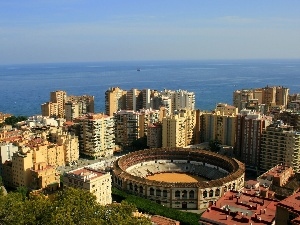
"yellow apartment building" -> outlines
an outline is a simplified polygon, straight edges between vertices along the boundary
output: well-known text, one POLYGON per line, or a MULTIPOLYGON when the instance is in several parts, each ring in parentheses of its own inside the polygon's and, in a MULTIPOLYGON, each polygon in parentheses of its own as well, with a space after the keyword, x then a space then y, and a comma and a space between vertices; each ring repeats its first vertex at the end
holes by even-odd
POLYGON ((194 110, 188 110, 184 109, 177 112, 178 113, 164 118, 163 117, 162 124, 162 147, 184 147, 188 145, 193 144, 194 138, 194 130, 196 123, 196 111, 194 110))
POLYGON ((126 107, 126 93, 128 92, 121 89, 118 87, 112 87, 105 92, 105 113, 110 116, 113 116, 115 112, 119 111, 119 110, 127 108, 126 107))
POLYGON ((211 140, 218 140, 220 141, 222 145, 226 145, 233 146, 235 145, 235 141, 236 123, 237 119, 236 115, 224 115, 219 113, 221 112, 216 112, 218 113, 202 113, 200 116, 200 123, 201 129, 200 127, 201 142, 208 142, 211 140))
POLYGON ((48 165, 44 162, 39 162, 41 163, 35 163, 31 169, 31 186, 30 184, 31 189, 35 190, 44 189, 48 189, 49 191, 53 191, 58 189, 59 188, 60 180, 60 176, 58 172, 56 171, 55 166, 52 166, 48 165))
POLYGON ((30 187, 31 183, 31 169, 33 166, 33 162, 32 158, 33 158, 31 150, 27 152, 23 152, 19 151, 21 152, 14 153, 12 157, 12 176, 13 186, 16 187, 24 186, 26 187, 30 187))
POLYGON ((71 187, 83 189, 88 191, 96 196, 97 202, 103 205, 111 204, 112 202, 111 189, 111 176, 109 172, 104 172, 96 170, 90 168, 86 168, 82 167, 84 168, 80 168, 68 172, 63 175, 63 182, 64 186, 69 187, 71 187))

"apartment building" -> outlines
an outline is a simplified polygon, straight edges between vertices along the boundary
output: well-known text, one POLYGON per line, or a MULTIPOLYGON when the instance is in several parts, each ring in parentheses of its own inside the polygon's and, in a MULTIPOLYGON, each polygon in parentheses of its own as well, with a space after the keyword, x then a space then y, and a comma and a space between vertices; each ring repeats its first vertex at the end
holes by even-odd
POLYGON ((218 103, 216 107, 215 112, 219 112, 219 114, 224 115, 237 115, 238 113, 238 108, 237 108, 234 106, 229 105, 225 103, 218 103))
POLYGON ((105 93, 105 111, 106 115, 113 116, 114 113, 118 111, 126 108, 126 93, 128 92, 121 89, 118 87, 111 87, 113 88, 109 88, 105 93))
POLYGON ((139 129, 139 137, 142 137, 147 136, 147 132, 149 124, 151 124, 159 122, 160 116, 160 112, 159 110, 143 109, 141 110, 139 110, 139 125, 138 123, 139 129))
POLYGON ((94 113, 94 96, 85 95, 79 96, 69 95, 71 96, 67 96, 66 101, 67 102, 77 103, 78 107, 78 112, 79 116, 89 113, 94 113))
POLYGON ((111 176, 109 172, 103 172, 101 171, 83 167, 84 168, 79 168, 75 170, 69 171, 70 172, 64 174, 63 178, 63 182, 64 186, 69 187, 80 188, 90 192, 91 193, 96 196, 96 201, 102 205, 112 204, 111 187, 111 176))
POLYGON ((48 165, 44 162, 39 162, 41 163, 35 163, 31 169, 30 168, 31 176, 30 189, 35 190, 46 189, 50 191, 54 191, 58 189, 60 184, 60 174, 56 171, 56 167, 54 166, 48 165))
POLYGON ((279 164, 292 167, 296 173, 300 172, 300 132, 294 130, 292 126, 286 125, 281 121, 277 121, 272 124, 265 129, 262 134, 261 150, 260 163, 260 168, 262 171, 266 171, 275 166, 279 164))
POLYGON ((79 158, 79 142, 78 137, 67 132, 60 130, 53 134, 51 134, 56 136, 56 142, 59 146, 63 146, 64 151, 64 155, 65 163, 68 165, 74 162, 77 162, 79 158))
POLYGON ((133 144, 131 143, 139 138, 140 138, 140 130, 139 126, 140 122, 139 121, 140 117, 140 113, 136 112, 132 110, 120 110, 114 114, 115 126, 115 141, 117 145, 123 146, 127 146, 133 144))
POLYGON ((183 108, 191 110, 194 110, 195 108, 195 95, 193 92, 189 92, 185 90, 176 90, 173 94, 173 108, 174 110, 178 110, 183 108))
POLYGON ((48 102, 41 104, 41 110, 42 116, 49 117, 55 117, 59 115, 59 107, 58 103, 48 102))
MULTIPOLYGON (((30 187, 31 183, 31 169, 33 166, 33 153, 30 151, 24 152, 20 151, 15 153, 14 153, 12 157, 12 163, 11 167, 12 171, 11 173, 12 175, 13 176, 8 179, 12 179, 12 183, 14 187, 18 187, 22 186, 26 187, 30 187)), ((4 181, 4 183, 9 183, 5 181, 4 181)))
POLYGON ((213 113, 203 112, 200 116, 200 133, 201 137, 200 138, 201 142, 208 142, 212 140, 218 140, 220 141, 222 145, 226 145, 233 146, 235 145, 236 135, 235 137, 236 127, 236 121, 237 123, 236 115, 226 115, 220 114, 220 112, 213 113))
POLYGON ((248 90, 238 90, 234 91, 233 96, 233 105, 238 108, 239 111, 245 108, 247 108, 252 106, 253 108, 253 103, 255 103, 258 107, 258 105, 265 104, 266 106, 266 113, 270 109, 267 107, 282 106, 282 108, 286 108, 287 106, 289 93, 289 89, 281 86, 265 86, 267 87, 248 90))
POLYGON ((272 117, 263 115, 257 112, 252 111, 243 109, 237 116, 236 131, 236 138, 235 155, 243 162, 248 166, 254 168, 258 168, 259 164, 260 156, 261 143, 262 133, 264 129, 272 123, 272 117))
POLYGON ((296 130, 300 130, 300 111, 286 110, 285 111, 281 111, 278 115, 275 116, 278 116, 274 118, 277 120, 281 120, 286 124, 290 125, 291 126, 296 130))
POLYGON ((194 130, 196 122, 196 112, 193 110, 188 110, 184 109, 186 110, 181 110, 176 112, 174 115, 168 116, 162 119, 162 147, 184 147, 186 146, 194 143, 194 130))
POLYGON ((275 224, 286 225, 295 225, 299 224, 300 218, 300 192, 299 192, 286 198, 281 201, 276 205, 276 209, 275 224))
POLYGON ((254 95, 253 90, 250 90, 245 89, 241 90, 237 90, 233 92, 233 107, 234 105, 237 109, 238 107, 238 111, 242 111, 241 110, 246 108, 247 107, 247 103, 251 100, 255 98, 254 95))
POLYGON ((195 96, 194 92, 189 92, 186 90, 180 90, 180 89, 175 91, 171 90, 164 89, 164 90, 160 92, 160 95, 162 99, 166 102, 167 99, 171 99, 171 113, 173 113, 173 111, 182 109, 183 108, 191 110, 194 110, 195 108, 195 96))
POLYGON ((42 116, 55 117, 59 118, 63 118, 67 117, 68 121, 71 121, 72 119, 85 114, 88 113, 93 113, 94 111, 94 96, 82 95, 84 96, 67 96, 67 93, 64 91, 58 90, 56 91, 50 92, 50 101, 42 104, 41 106, 42 116))
POLYGON ((12 159, 13 154, 18 151, 18 147, 14 145, 11 143, 7 143, 3 142, 5 143, 0 143, 0 175, 1 177, 3 173, 2 166, 6 161, 11 161, 12 159))
POLYGON ((79 109, 79 103, 75 102, 66 102, 65 105, 65 117, 66 121, 72 121, 76 118, 80 116, 79 109))
POLYGON ((162 147, 162 124, 160 123, 157 123, 153 124, 149 124, 148 128, 147 137, 147 146, 150 148, 158 148, 162 147))
POLYGON ((95 158, 100 157, 104 157, 112 155, 115 148, 115 126, 114 117, 102 114, 88 114, 88 115, 78 118, 77 121, 80 124, 79 149, 81 153, 95 158))
POLYGON ((58 108, 58 112, 57 117, 62 118, 64 118, 64 107, 66 100, 67 95, 65 91, 57 90, 58 91, 50 92, 50 102, 55 103, 57 103, 58 108))
POLYGON ((136 111, 142 108, 143 100, 141 94, 140 96, 141 91, 133 88, 133 89, 127 91, 126 96, 126 110, 131 110, 136 111))

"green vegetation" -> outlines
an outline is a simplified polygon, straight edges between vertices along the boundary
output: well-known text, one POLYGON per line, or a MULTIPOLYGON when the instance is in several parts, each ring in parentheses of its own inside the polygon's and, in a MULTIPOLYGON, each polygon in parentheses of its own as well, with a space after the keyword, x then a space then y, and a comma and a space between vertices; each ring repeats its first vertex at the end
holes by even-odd
POLYGON ((131 145, 134 151, 139 150, 147 149, 148 148, 147 143, 147 136, 143 136, 145 137, 142 137, 133 141, 131 145))
POLYGON ((0 224, 11 225, 15 224, 24 225, 55 225, 59 224, 64 225, 128 225, 134 224, 149 225, 152 223, 146 218, 137 218, 132 216, 132 212, 136 210, 135 206, 126 202, 119 204, 113 204, 106 206, 102 206, 97 203, 95 196, 88 192, 80 189, 67 188, 48 198, 43 195, 31 196, 24 198, 20 192, 12 192, 5 196, 0 196, 0 224))
POLYGON ((214 140, 210 140, 209 143, 209 149, 213 152, 219 152, 221 148, 221 141, 220 141, 216 139, 214 140))
POLYGON ((168 208, 147 199, 142 198, 137 196, 131 195, 125 192, 115 188, 113 188, 113 199, 117 200, 118 201, 122 200, 135 205, 140 212, 147 213, 153 215, 159 215, 173 219, 179 221, 181 225, 194 225, 198 224, 199 219, 201 215, 195 213, 185 212, 170 208, 168 208))
POLYGON ((18 117, 14 116, 12 116, 5 119, 5 124, 8 125, 12 125, 13 127, 19 122, 27 120, 27 117, 23 116, 16 116, 18 117))

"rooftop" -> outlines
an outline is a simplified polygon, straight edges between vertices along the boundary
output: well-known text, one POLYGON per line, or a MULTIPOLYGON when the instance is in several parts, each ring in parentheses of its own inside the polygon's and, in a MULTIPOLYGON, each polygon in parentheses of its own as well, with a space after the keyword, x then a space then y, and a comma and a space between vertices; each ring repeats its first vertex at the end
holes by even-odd
POLYGON ((90 168, 82 167, 84 168, 81 168, 74 170, 68 172, 67 175, 75 177, 79 179, 83 179, 85 181, 92 180, 97 178, 105 174, 103 173, 90 168))
POLYGON ((261 175, 259 178, 265 179, 269 176, 274 177, 279 177, 284 173, 291 167, 283 165, 282 165, 278 165, 272 168, 268 171, 261 175))
POLYGON ((255 190, 250 190, 244 189, 243 192, 228 191, 216 202, 208 209, 203 214, 200 220, 209 224, 215 223, 224 224, 237 224, 235 225, 244 224, 272 224, 275 218, 276 206, 278 202, 273 200, 256 196, 255 190))
POLYGON ((290 210, 295 212, 295 211, 300 214, 300 192, 297 192, 297 193, 286 198, 278 203, 278 206, 284 207, 290 209, 290 210))

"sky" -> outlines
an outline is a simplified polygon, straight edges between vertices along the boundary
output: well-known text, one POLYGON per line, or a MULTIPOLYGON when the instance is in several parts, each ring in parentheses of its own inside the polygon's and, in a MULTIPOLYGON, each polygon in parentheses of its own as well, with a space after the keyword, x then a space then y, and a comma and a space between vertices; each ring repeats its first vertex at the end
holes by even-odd
POLYGON ((187 1, 173 0, 81 0, 0 0, 0 64, 46 63, 67 62, 127 61, 144 60, 193 60, 232 59, 300 59, 300 0, 253 0, 249 1, 233 0, 191 0, 187 1))

